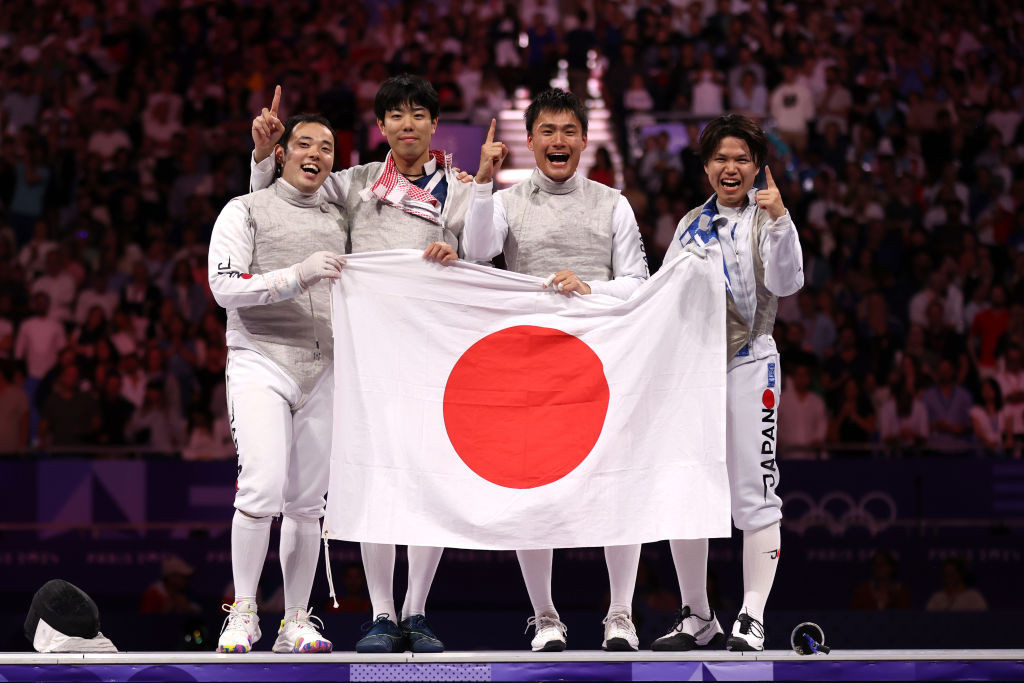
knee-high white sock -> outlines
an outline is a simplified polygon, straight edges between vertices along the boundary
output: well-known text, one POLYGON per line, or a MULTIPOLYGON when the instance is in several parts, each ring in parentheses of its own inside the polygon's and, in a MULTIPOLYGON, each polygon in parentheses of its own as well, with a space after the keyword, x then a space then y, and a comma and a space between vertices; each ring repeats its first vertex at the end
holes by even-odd
POLYGON ((551 588, 553 549, 539 549, 537 550, 517 550, 517 554, 530 600, 536 616, 547 615, 557 617, 558 613, 553 604, 551 588))
POLYGON ((392 621, 397 621, 397 615, 394 602, 394 587, 393 583, 395 560, 395 546, 390 544, 364 543, 360 546, 366 580, 372 607, 371 619, 375 619, 379 614, 387 614, 392 621))
POLYGON ((432 582, 444 549, 439 547, 417 546, 408 546, 407 550, 408 560, 408 586, 401 614, 403 619, 413 615, 425 615, 425 605, 432 582))
POLYGON ((286 615, 293 615, 298 611, 306 612, 318 562, 320 546, 320 519, 309 517, 301 517, 285 514, 281 522, 279 551, 282 568, 286 615))
POLYGON ((744 593, 743 606, 751 616, 762 622, 765 606, 773 584, 780 555, 780 524, 776 522, 756 530, 744 531, 743 558, 744 593))
POLYGON ((708 539, 682 539, 669 541, 679 584, 682 605, 690 607, 692 613, 706 619, 711 614, 707 593, 708 539))
POLYGON ((232 569, 236 603, 248 602, 252 610, 256 610, 256 594, 259 581, 266 558, 269 542, 272 517, 253 518, 236 509, 232 521, 231 543, 232 553, 232 569))
POLYGON ((610 598, 609 613, 624 611, 628 614, 632 615, 632 605, 641 550, 641 545, 605 546, 605 554, 609 577, 610 591, 610 598))

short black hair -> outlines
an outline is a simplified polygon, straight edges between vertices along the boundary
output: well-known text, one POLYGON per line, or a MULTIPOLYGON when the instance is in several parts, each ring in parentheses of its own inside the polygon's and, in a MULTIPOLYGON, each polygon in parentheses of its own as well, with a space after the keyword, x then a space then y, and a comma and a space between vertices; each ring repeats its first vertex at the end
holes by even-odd
POLYGON ((403 106, 422 106, 428 110, 433 121, 439 117, 440 97, 431 83, 421 76, 406 73, 386 79, 379 88, 374 100, 374 112, 377 119, 383 121, 387 111, 399 109, 403 106))
POLYGON ((755 162, 759 167, 767 161, 767 138, 764 132, 758 124, 748 117, 736 114, 728 114, 719 117, 709 122, 702 132, 699 139, 700 157, 703 164, 707 164, 715 153, 725 137, 734 137, 744 141, 747 145, 755 162))
POLYGON ((524 117, 527 133, 531 135, 533 126, 542 111, 563 112, 568 112, 572 114, 579 120, 582 130, 582 134, 586 136, 588 129, 588 117, 586 108, 582 101, 573 93, 554 88, 550 88, 537 96, 526 109, 524 117))
MULTIPOLYGON (((297 126, 306 123, 315 123, 325 126, 331 133, 336 148, 337 145, 336 134, 332 125, 326 117, 320 114, 314 113, 300 113, 289 117, 283 123, 284 130, 277 144, 286 150, 294 130, 297 126)), ((275 162, 276 175, 280 175, 282 171, 281 165, 275 162)))
POLYGON ((324 126, 330 131, 336 145, 336 135, 333 127, 329 120, 321 114, 313 113, 301 113, 289 117, 283 122, 284 130, 280 138, 277 143, 286 149, 294 130, 298 125, 306 123, 316 123, 324 126))

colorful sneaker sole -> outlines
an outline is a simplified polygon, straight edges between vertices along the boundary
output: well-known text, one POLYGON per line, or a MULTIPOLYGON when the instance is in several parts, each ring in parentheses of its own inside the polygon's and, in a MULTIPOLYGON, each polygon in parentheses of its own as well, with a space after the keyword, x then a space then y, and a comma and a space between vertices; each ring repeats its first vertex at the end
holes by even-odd
POLYGON ((238 654, 247 653, 251 650, 251 646, 246 646, 242 644, 238 644, 229 647, 225 646, 218 646, 217 652, 222 653, 238 654))

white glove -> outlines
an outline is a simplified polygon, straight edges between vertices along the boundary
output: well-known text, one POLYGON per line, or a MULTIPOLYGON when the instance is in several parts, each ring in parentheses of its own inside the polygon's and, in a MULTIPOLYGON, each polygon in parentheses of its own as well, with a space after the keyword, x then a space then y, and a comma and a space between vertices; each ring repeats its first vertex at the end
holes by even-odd
POLYGON ((341 256, 327 251, 320 251, 314 253, 301 262, 295 265, 296 273, 300 285, 304 290, 325 278, 336 279, 340 277, 340 273, 343 263, 341 256))

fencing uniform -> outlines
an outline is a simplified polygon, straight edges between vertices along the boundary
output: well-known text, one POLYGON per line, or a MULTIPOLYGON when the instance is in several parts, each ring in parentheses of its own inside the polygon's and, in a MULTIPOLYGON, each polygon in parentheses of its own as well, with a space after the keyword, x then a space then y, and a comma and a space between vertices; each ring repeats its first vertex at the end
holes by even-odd
MULTIPOLYGON (((543 278, 561 270, 570 269, 596 293, 626 299, 649 275, 641 236, 631 207, 619 191, 576 174, 560 184, 548 178, 536 168, 530 178, 492 195, 492 183, 473 184, 473 200, 467 213, 463 242, 465 259, 485 263, 503 252, 508 270, 543 278)), ((636 635, 630 617, 640 552, 640 545, 606 547, 611 587, 611 602, 605 635, 605 649, 636 649, 636 635)), ((564 650, 566 628, 558 618, 551 595, 552 550, 517 551, 535 615, 529 623, 535 626, 534 650, 564 650)))
MULTIPOLYGON (((469 188, 457 180, 450 156, 431 150, 431 156, 424 166, 424 177, 414 182, 408 181, 398 172, 390 153, 385 161, 362 165, 331 173, 320 190, 324 199, 344 211, 349 225, 348 253, 357 253, 394 249, 426 249, 432 242, 445 242, 458 250, 470 196, 469 188)), ((408 589, 403 606, 403 633, 394 624, 398 616, 393 597, 395 546, 390 544, 362 543, 361 549, 374 618, 385 615, 385 620, 376 619, 368 634, 355 646, 358 652, 386 652, 401 651, 406 640, 414 652, 443 652, 443 646, 424 623, 425 603, 443 548, 408 546, 409 575, 408 589)), ((251 165, 252 188, 265 187, 273 176, 273 160, 269 158, 251 165)))
MULTIPOLYGON (((303 194, 280 178, 270 187, 229 201, 214 224, 208 259, 209 284, 216 301, 227 310, 226 340, 229 348, 226 375, 229 418, 238 456, 238 469, 232 537, 236 600, 229 617, 231 627, 254 609, 256 588, 265 558, 271 517, 282 514, 281 553, 287 612, 295 611, 306 625, 308 601, 319 553, 319 519, 323 517, 330 462, 333 392, 332 367, 333 357, 329 284, 321 281, 305 289, 300 285, 296 265, 318 250, 344 254, 348 235, 343 213, 325 201, 319 193, 303 194)), ((222 651, 245 652, 259 636, 258 626, 247 643, 233 643, 222 651)), ((330 641, 319 641, 318 651, 330 650, 330 641)))
POLYGON ((317 195, 303 195, 279 178, 272 187, 232 200, 223 210, 214 227, 209 252, 209 280, 214 297, 227 311, 227 390, 232 433, 239 450, 239 473, 235 507, 259 518, 296 509, 305 515, 322 516, 329 463, 333 384, 330 380, 333 355, 328 282, 319 282, 303 292, 292 267, 317 250, 343 254, 347 237, 343 213, 317 195), (301 487, 288 476, 303 481, 301 487))
MULTIPOLYGON (((775 221, 755 204, 755 190, 750 190, 744 208, 721 207, 714 196, 682 218, 664 259, 667 263, 692 242, 699 247, 716 239, 721 248, 727 291, 727 347, 726 454, 734 525, 744 532, 744 604, 728 644, 731 649, 749 649, 748 641, 754 643, 753 650, 763 647, 763 612, 779 557, 779 522, 781 518, 781 500, 775 491, 780 477, 776 458, 778 405, 782 387, 779 356, 772 334, 779 297, 794 294, 804 283, 802 256, 797 230, 788 212, 775 221), (744 638, 737 640, 741 626, 744 638)), ((675 639, 675 646, 663 649, 685 649, 714 645, 710 638, 722 632, 708 605, 706 591, 707 539, 671 541, 684 606, 671 632, 654 644, 675 639), (702 623, 697 642, 685 632, 683 621, 690 616, 697 616, 702 623), (686 636, 690 643, 680 646, 679 637, 686 636)))
POLYGON ((752 190, 745 208, 737 210, 719 206, 713 196, 706 204, 691 211, 681 220, 665 257, 666 263, 676 256, 689 241, 707 239, 699 235, 688 238, 687 231, 702 215, 713 213, 711 222, 721 246, 730 292, 727 296, 727 453, 734 523, 741 530, 755 529, 781 520, 781 499, 774 493, 779 478, 775 457, 777 434, 776 422, 781 378, 778 352, 772 334, 779 297, 795 293, 803 284, 802 254, 796 229, 788 213, 774 222, 755 204, 752 190))

